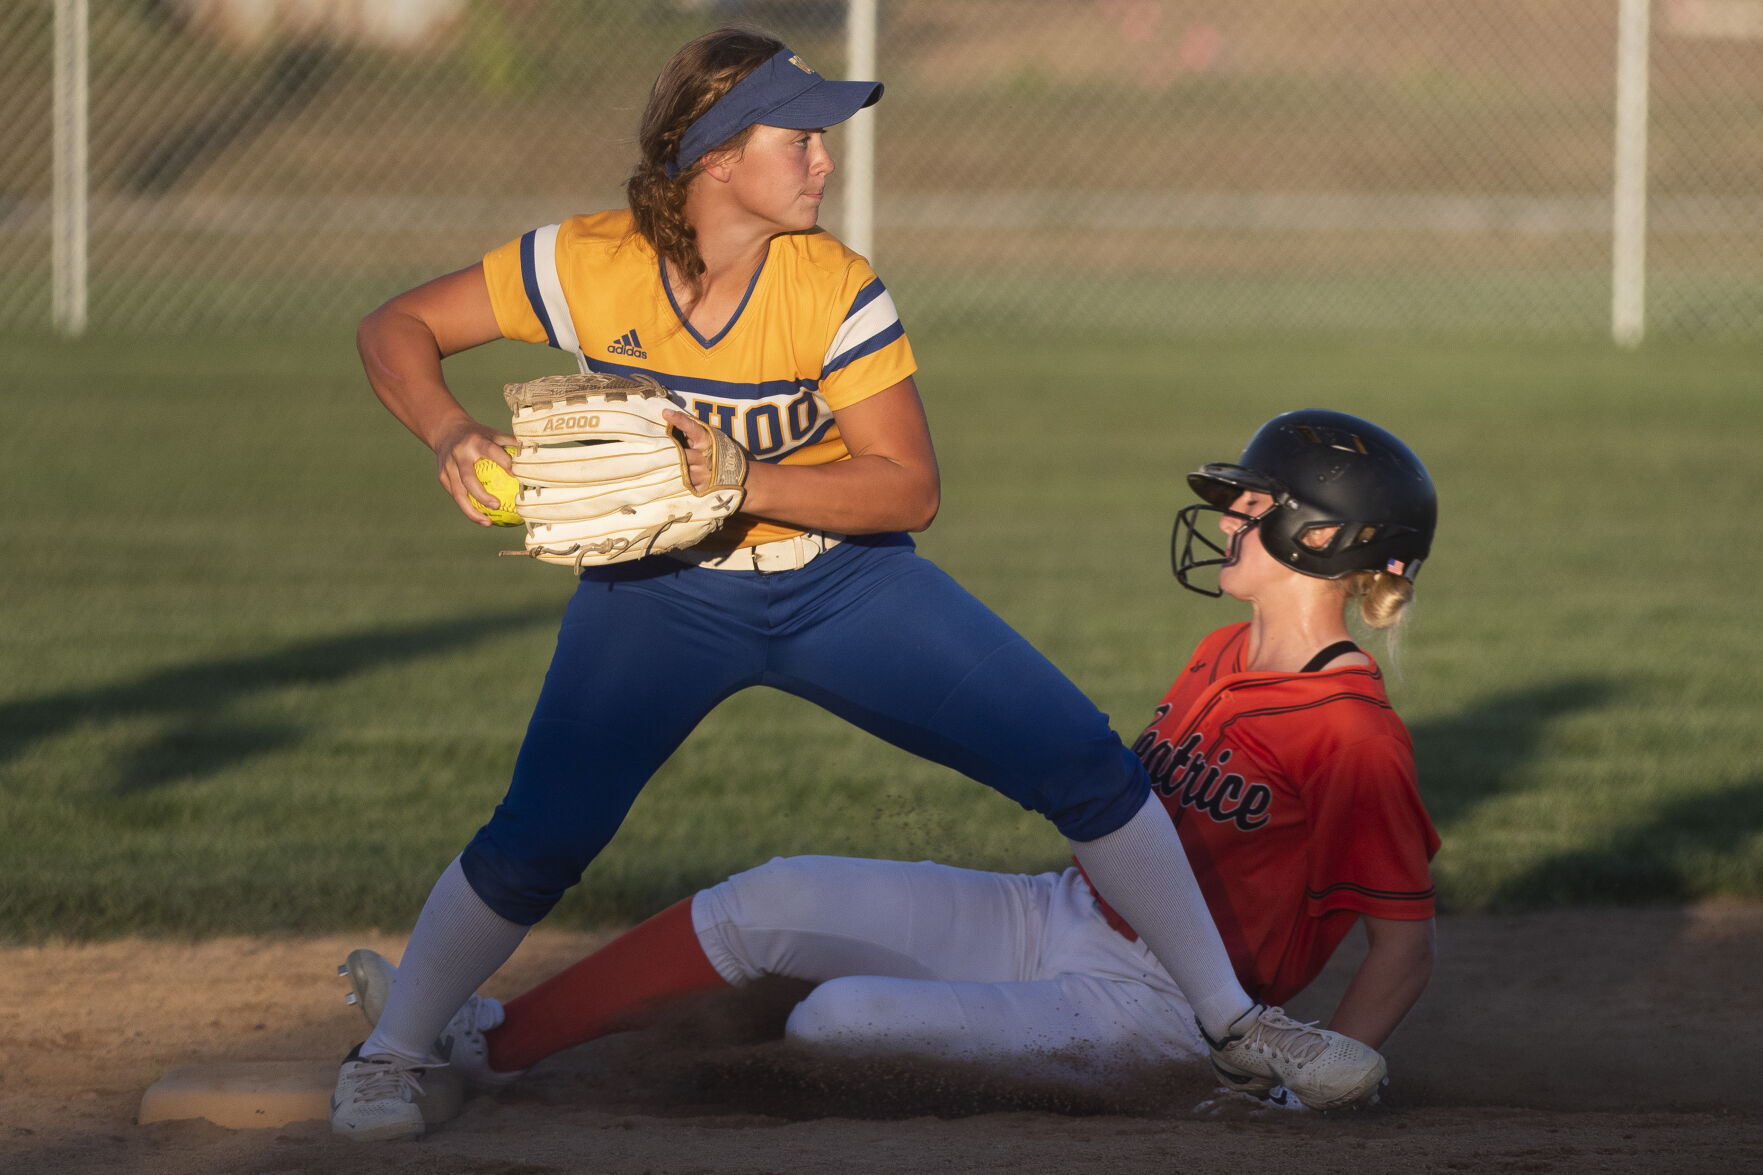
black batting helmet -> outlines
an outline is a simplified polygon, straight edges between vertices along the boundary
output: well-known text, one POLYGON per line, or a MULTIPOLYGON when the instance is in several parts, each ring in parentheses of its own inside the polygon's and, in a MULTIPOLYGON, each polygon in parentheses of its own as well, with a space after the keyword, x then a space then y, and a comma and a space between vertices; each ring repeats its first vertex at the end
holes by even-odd
POLYGON ((1197 528, 1202 512, 1225 514, 1238 495, 1249 490, 1269 494, 1274 504, 1256 520, 1245 519, 1270 554, 1283 565, 1305 575, 1332 580, 1360 570, 1386 571, 1412 580, 1429 552, 1436 525, 1436 493, 1426 469, 1404 442, 1372 423, 1340 412, 1314 409, 1288 412, 1271 419, 1255 433, 1237 463, 1208 463, 1187 477, 1190 487, 1203 501, 1178 511, 1172 543, 1172 566, 1182 586, 1212 597, 1223 593, 1189 582, 1195 568, 1225 565, 1231 556, 1197 528), (1306 534, 1337 527, 1326 542, 1305 541, 1306 534), (1217 557, 1196 558, 1196 543, 1217 557))

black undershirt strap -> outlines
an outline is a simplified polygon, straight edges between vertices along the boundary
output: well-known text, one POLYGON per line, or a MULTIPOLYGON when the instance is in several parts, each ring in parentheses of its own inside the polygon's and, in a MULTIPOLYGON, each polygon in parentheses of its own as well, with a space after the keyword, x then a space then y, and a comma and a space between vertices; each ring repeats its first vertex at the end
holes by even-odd
POLYGON ((1335 659, 1348 653, 1361 651, 1352 640, 1341 640, 1325 648, 1316 654, 1300 671, 1305 673, 1317 671, 1335 659))

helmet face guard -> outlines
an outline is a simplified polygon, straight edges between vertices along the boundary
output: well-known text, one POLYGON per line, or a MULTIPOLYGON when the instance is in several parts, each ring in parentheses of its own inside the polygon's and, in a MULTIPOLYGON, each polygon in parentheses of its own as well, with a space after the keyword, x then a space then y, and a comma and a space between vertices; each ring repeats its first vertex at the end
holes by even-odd
POLYGON ((1371 423, 1336 411, 1304 410, 1279 415, 1258 430, 1237 463, 1208 463, 1187 478, 1201 502, 1179 510, 1172 539, 1172 568, 1183 587, 1215 598, 1223 593, 1191 582, 1194 570, 1230 564, 1236 555, 1200 532, 1199 519, 1208 512, 1248 520, 1228 507, 1245 491, 1267 494, 1273 503, 1238 534, 1254 533, 1274 560, 1300 574, 1333 580, 1361 570, 1382 571, 1412 579, 1429 553, 1436 522, 1436 495, 1427 471, 1403 442, 1371 423), (1215 556, 1203 558, 1196 545, 1215 556))
POLYGON ((1188 590, 1213 598, 1224 595, 1214 576, 1209 585, 1194 580, 1194 574, 1201 569, 1220 568, 1235 562, 1241 544, 1253 532, 1259 529, 1260 518, 1202 503, 1194 503, 1177 512, 1171 543, 1171 566, 1179 583, 1188 590), (1202 528, 1202 518, 1212 515, 1236 518, 1244 524, 1223 546, 1202 528))

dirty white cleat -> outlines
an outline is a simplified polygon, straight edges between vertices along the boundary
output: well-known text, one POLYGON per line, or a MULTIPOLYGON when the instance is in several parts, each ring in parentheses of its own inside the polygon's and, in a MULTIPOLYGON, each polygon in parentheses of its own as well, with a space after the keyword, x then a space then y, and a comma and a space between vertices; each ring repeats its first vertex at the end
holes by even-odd
POLYGON ((504 1018, 503 1006, 495 999, 473 994, 443 1029, 434 1046, 436 1054, 461 1073, 468 1085, 480 1089, 499 1089, 515 1081, 525 1070, 502 1072, 490 1068, 485 1032, 500 1025, 504 1018))
POLYGON ((1219 1118, 1245 1117, 1263 1118, 1291 1113, 1307 1113, 1309 1108, 1282 1086, 1275 1085, 1265 1093, 1249 1093, 1233 1087, 1220 1087, 1209 1097, 1198 1103, 1192 1112, 1196 1117, 1219 1118))
POLYGON ((1213 1067, 1226 1087, 1259 1096, 1281 1084, 1309 1108, 1319 1110, 1341 1109, 1359 1104, 1376 1094, 1386 1075, 1386 1064, 1377 1050, 1341 1034, 1289 1019, 1281 1009, 1258 1003, 1231 1024, 1223 1040, 1215 1040, 1200 1029, 1210 1048, 1213 1067))
POLYGON ((396 974, 396 968, 377 952, 363 948, 350 951, 345 963, 338 966, 338 975, 350 981, 351 990, 345 997, 345 1003, 360 1008, 370 1027, 375 1027, 382 1014, 396 974))
POLYGON ((335 1091, 330 1102, 329 1121, 333 1132, 356 1141, 378 1141, 419 1138, 425 1132, 425 1119, 417 1101, 423 1092, 421 1080, 428 1068, 400 1058, 388 1056, 361 1057, 358 1044, 341 1065, 335 1091))
MULTIPOLYGON (((502 1024, 504 1013, 500 1000, 473 994, 453 1016, 431 1047, 434 1055, 460 1073, 469 1085, 483 1089, 501 1088, 513 1082, 524 1070, 503 1073, 489 1068, 488 1045, 484 1033, 502 1024)), ((353 950, 338 970, 339 976, 349 979, 352 988, 345 1001, 360 1008, 370 1027, 376 1027, 397 976, 397 967, 376 952, 365 948, 353 950)))

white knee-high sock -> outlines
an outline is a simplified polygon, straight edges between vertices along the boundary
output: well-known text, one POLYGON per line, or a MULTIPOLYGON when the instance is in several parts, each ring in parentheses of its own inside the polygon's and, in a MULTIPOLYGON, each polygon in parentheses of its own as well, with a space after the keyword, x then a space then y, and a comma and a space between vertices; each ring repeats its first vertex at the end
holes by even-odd
POLYGON ((413 1061, 428 1059, 434 1041, 460 1006, 509 958, 530 928, 501 918, 482 901, 468 883, 457 857, 441 875, 424 905, 398 966, 397 977, 378 1024, 360 1050, 361 1056, 394 1055, 413 1061))
POLYGON ((1184 993, 1204 1030, 1216 1040, 1226 1035, 1229 1025, 1254 1003, 1235 976, 1226 951, 1169 814, 1154 793, 1136 815, 1122 827, 1093 841, 1068 843, 1098 892, 1134 929, 1184 993))

